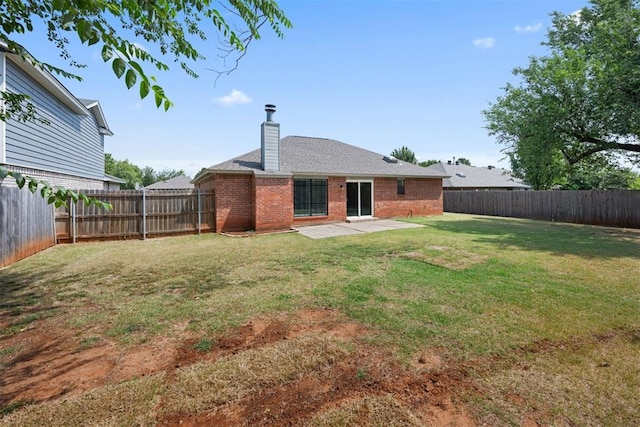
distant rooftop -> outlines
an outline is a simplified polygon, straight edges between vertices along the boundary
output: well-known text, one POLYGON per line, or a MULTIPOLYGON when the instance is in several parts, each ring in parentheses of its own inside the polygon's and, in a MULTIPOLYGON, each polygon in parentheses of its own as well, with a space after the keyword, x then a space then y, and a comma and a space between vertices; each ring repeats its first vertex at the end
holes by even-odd
POLYGON ((154 190, 159 190, 182 189, 193 189, 195 185, 191 183, 191 178, 185 175, 179 175, 179 176, 163 181, 156 182, 145 187, 145 189, 154 190))
POLYGON ((443 188, 476 189, 486 188, 499 189, 529 189, 530 187, 522 182, 521 180, 512 176, 509 171, 501 168, 468 166, 469 165, 451 163, 451 164, 441 162, 436 164, 431 165, 426 168, 434 173, 440 173, 450 176, 443 180, 443 188))

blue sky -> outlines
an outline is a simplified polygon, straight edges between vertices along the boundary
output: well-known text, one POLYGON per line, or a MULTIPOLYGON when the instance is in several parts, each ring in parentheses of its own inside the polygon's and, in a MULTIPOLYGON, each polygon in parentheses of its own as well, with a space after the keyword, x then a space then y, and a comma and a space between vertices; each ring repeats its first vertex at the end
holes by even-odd
MULTIPOLYGON (((420 1, 284 1, 279 2, 294 26, 281 41, 271 34, 266 26, 264 38, 254 43, 236 71, 214 83, 216 75, 206 68, 220 68, 215 35, 198 47, 208 59, 193 66, 201 77, 193 80, 174 65, 169 73, 154 73, 175 105, 167 112, 156 109, 152 99, 140 100, 136 90, 128 91, 123 81, 117 81, 109 66, 101 61, 98 48, 72 47, 73 58, 88 65, 77 72, 84 77, 83 82, 61 80, 77 97, 99 99, 114 135, 106 138, 105 150, 118 159, 127 159, 142 167, 183 169, 192 177, 198 170, 258 148, 260 143, 260 125, 265 118, 264 103, 277 104, 275 118, 281 125, 281 136, 296 135, 332 138, 383 154, 403 145, 412 149, 420 160, 465 157, 477 166, 496 165, 509 167, 500 152, 501 147, 486 133, 481 112, 500 95, 506 83, 515 80, 511 72, 514 67, 526 65, 528 56, 544 54, 545 48, 539 44, 545 38, 552 10, 571 13, 586 5, 586 1, 507 0, 481 1, 446 0, 420 1)), ((64 61, 58 58, 43 33, 35 33, 22 42, 33 54, 64 67, 64 61)), ((154 46, 141 45, 153 53, 154 46)))

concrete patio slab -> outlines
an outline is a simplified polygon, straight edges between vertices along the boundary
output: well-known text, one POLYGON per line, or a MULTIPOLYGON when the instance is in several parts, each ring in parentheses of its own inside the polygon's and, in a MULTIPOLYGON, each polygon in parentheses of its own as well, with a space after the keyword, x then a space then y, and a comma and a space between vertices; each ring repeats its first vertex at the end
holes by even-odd
POLYGON ((307 226, 295 228, 299 233, 305 236, 313 239, 317 239, 367 233, 409 228, 423 227, 423 225, 383 219, 385 220, 377 220, 348 223, 339 223, 307 226))

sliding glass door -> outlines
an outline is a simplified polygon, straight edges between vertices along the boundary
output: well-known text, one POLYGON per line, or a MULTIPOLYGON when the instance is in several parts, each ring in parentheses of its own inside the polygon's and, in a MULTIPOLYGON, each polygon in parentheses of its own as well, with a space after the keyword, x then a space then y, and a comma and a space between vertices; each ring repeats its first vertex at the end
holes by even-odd
POLYGON ((373 205, 372 201, 373 197, 373 190, 372 192, 373 183, 369 181, 363 181, 361 182, 347 182, 347 216, 350 217, 369 216, 373 215, 373 205))

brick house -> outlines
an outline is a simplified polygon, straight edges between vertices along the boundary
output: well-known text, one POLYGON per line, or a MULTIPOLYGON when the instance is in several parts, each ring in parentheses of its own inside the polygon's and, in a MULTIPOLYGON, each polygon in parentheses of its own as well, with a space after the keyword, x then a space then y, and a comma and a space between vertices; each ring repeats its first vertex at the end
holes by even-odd
POLYGON ((197 189, 215 189, 215 224, 217 232, 250 230, 261 231, 289 229, 293 227, 317 223, 338 222, 361 218, 381 218, 438 215, 443 213, 442 181, 446 174, 429 172, 424 168, 331 139, 291 136, 280 139, 280 125, 271 120, 276 106, 266 105, 267 119, 261 126, 261 148, 210 167, 193 181, 197 189))

